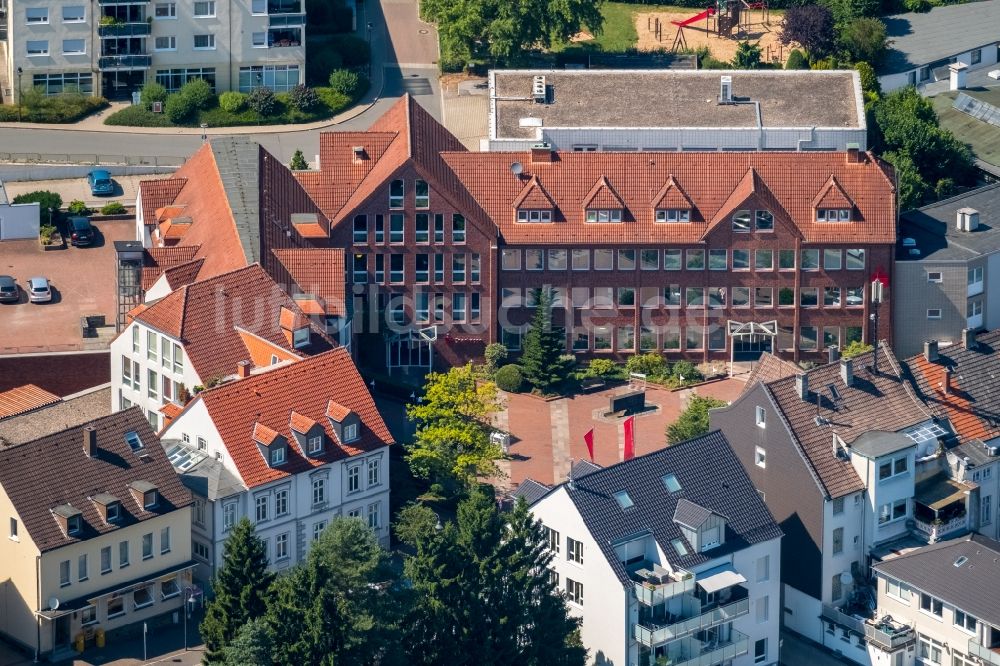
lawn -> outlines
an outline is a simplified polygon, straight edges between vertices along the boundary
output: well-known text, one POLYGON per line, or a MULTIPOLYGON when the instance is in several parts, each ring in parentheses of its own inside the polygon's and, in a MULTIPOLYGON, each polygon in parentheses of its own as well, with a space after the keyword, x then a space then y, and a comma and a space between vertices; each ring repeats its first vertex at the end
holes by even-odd
MULTIPOLYGON (((956 92, 947 92, 935 96, 931 100, 938 116, 941 127, 949 130, 962 142, 969 144, 976 156, 985 162, 1000 166, 1000 129, 951 107, 957 94, 956 92)), ((1000 106, 1000 91, 995 90, 986 92, 974 91, 965 91, 966 93, 996 106, 1000 106)))
POLYGON ((642 4, 629 4, 618 2, 607 2, 603 4, 604 26, 601 34, 595 35, 592 41, 553 44, 551 51, 557 52, 579 48, 591 48, 605 52, 616 53, 625 52, 636 47, 638 37, 635 27, 635 17, 637 13, 678 11, 695 13, 699 10, 668 5, 642 4))

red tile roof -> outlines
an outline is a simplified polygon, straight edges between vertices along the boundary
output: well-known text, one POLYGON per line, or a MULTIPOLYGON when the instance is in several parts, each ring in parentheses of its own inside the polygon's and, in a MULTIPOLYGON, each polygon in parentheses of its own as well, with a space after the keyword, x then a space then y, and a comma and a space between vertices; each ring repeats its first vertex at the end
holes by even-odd
POLYGON ((351 412, 351 409, 342 405, 331 399, 328 403, 325 415, 341 423, 351 412))
MULTIPOLYGON (((153 303, 135 317, 137 321, 182 341, 185 351, 192 365, 202 380, 234 374, 240 361, 252 359, 239 329, 243 328, 273 345, 294 353, 279 322, 282 309, 289 310, 293 319, 304 316, 294 302, 264 271, 258 263, 247 267, 185 285, 153 303)), ((311 344, 301 353, 318 353, 330 349, 334 343, 317 327, 312 325, 311 344)))
POLYGON ((305 434, 309 432, 310 429, 317 425, 317 421, 293 410, 290 416, 290 426, 292 430, 301 434, 305 434))
POLYGON ((144 226, 154 226, 158 221, 158 211, 163 208, 173 203, 178 194, 185 186, 187 179, 178 172, 173 177, 164 179, 144 180, 140 182, 140 204, 142 208, 144 226))
POLYGON ((281 346, 262 338, 239 327, 235 327, 245 347, 251 363, 257 367, 264 367, 272 365, 273 357, 277 357, 279 362, 300 360, 302 357, 281 346))
POLYGON ((311 316, 316 315, 322 315, 326 313, 326 308, 321 298, 315 297, 295 297, 294 299, 296 303, 300 308, 304 314, 311 316))
POLYGON ((516 209, 551 209, 556 207, 552 199, 545 190, 536 176, 533 176, 528 182, 512 204, 512 207, 516 209))
POLYGON ((144 292, 153 286, 165 269, 192 261, 199 250, 199 246, 175 246, 171 247, 156 247, 146 249, 144 253, 141 283, 144 292))
POLYGON ((245 485, 252 488, 343 458, 369 452, 394 442, 348 352, 342 347, 301 361, 203 391, 195 400, 202 400, 245 485), (324 455, 317 457, 307 457, 297 448, 291 426, 293 411, 322 425, 326 434, 324 455), (338 442, 326 414, 331 399, 359 414, 361 424, 358 440, 347 444, 338 442), (269 466, 254 443, 256 428, 266 428, 289 441, 287 462, 273 469, 269 466))
POLYGON ((279 433, 272 429, 264 425, 259 422, 255 422, 254 425, 252 437, 254 441, 266 445, 270 445, 271 444, 280 437, 279 433))
POLYGON ((671 174, 667 179, 663 186, 654 196, 651 202, 651 206, 655 209, 689 209, 693 208, 693 204, 678 182, 677 182, 671 174))
POLYGON ((854 208, 854 203, 837 181, 836 177, 831 175, 830 179, 814 200, 813 205, 814 208, 854 208))
POLYGON ((166 428, 183 410, 183 408, 171 402, 167 402, 157 410, 164 416, 164 422, 163 427, 166 428))
POLYGON ((38 409, 61 401, 61 398, 33 384, 27 384, 0 392, 0 419, 11 417, 38 409))
POLYGON ((346 315, 345 266, 345 251, 340 248, 314 248, 304 249, 289 248, 285 249, 273 249, 272 253, 285 268, 301 293, 316 296, 322 299, 326 313, 335 316, 342 316, 346 315))
POLYGON ((893 243, 895 239, 895 187, 876 158, 867 155, 858 163, 850 163, 844 153, 828 152, 758 152, 666 153, 555 153, 551 163, 532 163, 528 152, 446 152, 442 156, 468 191, 498 226, 507 243, 606 243, 613 232, 613 242, 629 243, 700 242, 708 228, 705 219, 718 221, 754 193, 773 203, 776 222, 795 226, 807 242, 893 243), (536 177, 562 213, 551 223, 516 223, 511 212, 526 184, 536 177), (602 177, 622 200, 631 215, 616 225, 585 223, 583 203, 602 177), (815 221, 813 202, 833 178, 851 196, 859 212, 859 221, 833 224, 815 221), (655 224, 653 200, 671 178, 682 185, 695 210, 690 224, 655 224), (520 176, 511 173, 510 164, 519 161, 524 168, 520 176))
POLYGON ((194 260, 173 266, 164 270, 164 275, 171 290, 175 290, 196 280, 204 264, 204 259, 199 258, 194 260))
POLYGON ((625 208, 624 202, 608 181, 606 177, 602 175, 584 198, 583 204, 583 208, 588 209, 621 209, 625 208))
POLYGON ((740 395, 749 391, 758 382, 766 384, 779 379, 794 376, 803 370, 791 362, 764 351, 748 377, 744 388, 740 395))

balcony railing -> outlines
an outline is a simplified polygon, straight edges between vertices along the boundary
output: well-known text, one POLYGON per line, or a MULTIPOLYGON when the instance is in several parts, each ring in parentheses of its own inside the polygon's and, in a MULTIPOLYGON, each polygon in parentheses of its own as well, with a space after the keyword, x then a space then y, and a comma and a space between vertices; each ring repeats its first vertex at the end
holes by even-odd
POLYGON ((913 627, 901 625, 897 628, 893 627, 891 632, 886 630, 884 625, 878 626, 871 623, 865 623, 864 627, 865 631, 865 637, 868 642, 882 649, 887 652, 892 652, 915 641, 915 632, 913 627))
POLYGON ((945 536, 954 532, 967 529, 968 525, 968 515, 955 518, 947 522, 941 523, 928 523, 918 520, 914 520, 916 530, 925 535, 928 539, 929 543, 934 543, 940 540, 945 536))
POLYGON ((971 655, 978 657, 986 664, 993 666, 1000 666, 1000 655, 992 649, 982 645, 975 639, 970 639, 968 645, 968 650, 971 655))
POLYGON ((861 635, 866 635, 865 623, 863 619, 845 613, 835 606, 828 604, 823 604, 821 614, 822 618, 841 626, 861 635))
POLYGON ((150 0, 99 0, 99 6, 126 5, 147 4, 150 0))
POLYGON ((635 583, 635 593, 639 603, 648 606, 659 605, 676 596, 693 592, 695 587, 695 578, 692 574, 686 578, 679 581, 660 584, 650 583, 635 583))
POLYGON ((635 625, 634 636, 637 641, 650 647, 678 639, 698 631, 710 628, 748 614, 749 610, 749 598, 745 598, 716 608, 696 616, 668 625, 654 625, 650 623, 635 625))
POLYGON ((303 0, 271 0, 267 5, 267 11, 269 15, 288 14, 305 14, 304 5, 303 0))
POLYGON ((151 55, 136 54, 137 55, 131 55, 104 56, 99 59, 99 69, 104 70, 124 70, 147 69, 151 66, 151 55))
POLYGON ((271 28, 290 27, 300 27, 306 25, 306 17, 303 13, 302 15, 289 15, 269 16, 268 21, 268 26, 271 28))
POLYGON ((151 33, 151 25, 147 22, 137 22, 133 23, 127 23, 107 25, 102 25, 98 27, 98 32, 99 36, 104 38, 119 37, 136 37, 149 36, 151 33))
POLYGON ((748 653, 749 649, 749 638, 737 630, 730 630, 730 638, 726 641, 703 641, 692 638, 688 638, 671 645, 663 657, 664 661, 657 661, 657 665, 663 663, 667 666, 718 666, 726 662, 748 653))

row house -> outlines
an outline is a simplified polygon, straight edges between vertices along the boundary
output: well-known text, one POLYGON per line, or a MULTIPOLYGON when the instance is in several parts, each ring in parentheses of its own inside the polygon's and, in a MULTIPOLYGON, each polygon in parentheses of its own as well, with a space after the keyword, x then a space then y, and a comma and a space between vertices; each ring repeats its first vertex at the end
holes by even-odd
POLYGON ((605 468, 579 463, 566 483, 550 488, 528 479, 517 491, 529 501, 532 514, 542 522, 553 557, 550 566, 552 579, 564 594, 571 615, 581 619, 581 638, 592 665, 620 664, 694 666, 778 664, 781 615, 780 548, 782 532, 721 433, 713 433, 605 468))
POLYGON ((243 361, 254 367, 264 367, 327 351, 335 346, 316 321, 304 313, 295 300, 279 287, 257 263, 252 265, 186 284, 147 304, 142 304, 131 311, 128 323, 111 345, 112 411, 122 410, 139 405, 156 431, 167 424, 198 390, 237 375, 243 361))
POLYGON ((40 658, 57 661, 76 654, 70 648, 77 640, 91 641, 97 632, 105 632, 179 610, 195 592, 192 586, 191 531, 191 495, 175 473, 148 422, 136 407, 24 443, 0 450, 0 517, 9 536, 0 540, 0 557, 5 565, 0 590, 4 612, 0 614, 0 634, 40 658))
POLYGON ((296 177, 330 222, 331 245, 351 249, 345 272, 355 298, 355 334, 364 336, 388 327, 386 342, 363 346, 361 361, 394 367, 429 367, 463 362, 481 355, 485 344, 501 340, 516 352, 531 316, 534 290, 551 287, 556 299, 555 324, 566 329, 566 348, 584 356, 607 354, 616 358, 640 351, 657 351, 699 361, 734 358, 769 351, 794 359, 818 358, 826 347, 873 339, 868 317, 876 312, 889 322, 889 297, 873 306, 868 287, 875 277, 884 282, 891 277, 895 222, 895 190, 891 171, 874 157, 856 149, 839 152, 558 152, 543 146, 520 152, 471 153, 406 95, 366 132, 323 133, 318 172, 298 172, 296 177))
POLYGON ((336 516, 353 517, 365 521, 385 547, 389 542, 389 446, 394 442, 347 350, 341 347, 303 360, 254 370, 244 364, 239 378, 199 393, 164 429, 162 437, 168 456, 195 497, 193 551, 199 564, 198 579, 209 580, 222 563, 224 541, 239 518, 248 517, 266 546, 272 570, 282 570, 302 561, 310 544, 336 516))

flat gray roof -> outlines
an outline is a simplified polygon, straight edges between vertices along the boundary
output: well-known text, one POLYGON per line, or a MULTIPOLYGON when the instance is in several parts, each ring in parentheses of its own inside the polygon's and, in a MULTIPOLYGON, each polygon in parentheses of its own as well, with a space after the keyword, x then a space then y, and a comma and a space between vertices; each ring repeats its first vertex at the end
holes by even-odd
POLYGON ((914 441, 905 435, 898 433, 874 430, 866 432, 849 444, 852 451, 871 459, 890 454, 916 445, 914 441))
POLYGON ((752 128, 758 126, 754 104, 719 104, 720 76, 731 76, 733 96, 737 99, 759 102, 763 127, 789 127, 864 128, 859 80, 854 70, 813 71, 749 70, 491 70, 490 77, 492 138, 532 139, 536 136, 536 126, 522 127, 522 118, 540 118, 544 127, 641 128, 752 128), (535 75, 545 75, 549 103, 535 103, 531 95, 535 75))
POLYGON ((1000 0, 984 0, 984 1, 935 7, 928 12, 920 13, 914 12, 883 17, 890 43, 890 48, 877 71, 881 75, 908 71, 984 46, 1000 42, 1000 0))
POLYGON ((932 260, 937 261, 963 261, 1000 251, 1000 184, 993 184, 917 209, 906 212, 901 217, 900 231, 898 237, 896 259, 900 261, 932 260), (962 208, 976 209, 980 215, 978 228, 972 232, 959 231, 956 227, 957 211, 962 208), (920 255, 909 255, 909 249, 902 246, 903 238, 912 238, 920 251, 920 255))

